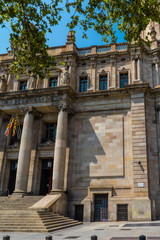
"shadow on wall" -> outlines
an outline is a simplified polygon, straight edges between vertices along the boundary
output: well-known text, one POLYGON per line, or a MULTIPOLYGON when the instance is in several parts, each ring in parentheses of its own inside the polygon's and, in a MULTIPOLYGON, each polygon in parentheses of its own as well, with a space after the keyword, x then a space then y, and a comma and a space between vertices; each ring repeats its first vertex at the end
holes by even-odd
POLYGON ((122 114, 96 114, 83 113, 75 115, 71 118, 69 129, 70 139, 69 140, 70 151, 68 173, 68 188, 72 196, 72 200, 80 199, 83 200, 88 194, 88 186, 97 186, 97 188, 102 184, 106 184, 106 181, 104 179, 117 178, 124 178, 124 152, 123 148, 124 134, 124 115, 122 114))

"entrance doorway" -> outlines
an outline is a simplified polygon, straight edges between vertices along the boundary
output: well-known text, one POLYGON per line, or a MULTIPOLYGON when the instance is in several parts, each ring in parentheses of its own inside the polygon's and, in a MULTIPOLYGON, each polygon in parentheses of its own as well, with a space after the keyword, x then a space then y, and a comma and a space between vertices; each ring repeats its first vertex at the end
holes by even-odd
POLYGON ((79 221, 83 221, 83 210, 84 206, 82 204, 80 205, 75 205, 75 218, 74 219, 79 221))
POLYGON ((108 194, 96 194, 95 197, 95 203, 94 216, 94 220, 97 221, 102 221, 100 222, 108 221, 108 194))
POLYGON ((40 195, 44 195, 49 194, 52 188, 52 180, 53 164, 53 160, 51 159, 42 159, 42 165, 41 176, 40 191, 40 195))
POLYGON ((9 179, 8 186, 9 194, 12 194, 15 189, 16 176, 17 170, 17 162, 19 161, 15 160, 12 160, 10 164, 10 170, 9 179))

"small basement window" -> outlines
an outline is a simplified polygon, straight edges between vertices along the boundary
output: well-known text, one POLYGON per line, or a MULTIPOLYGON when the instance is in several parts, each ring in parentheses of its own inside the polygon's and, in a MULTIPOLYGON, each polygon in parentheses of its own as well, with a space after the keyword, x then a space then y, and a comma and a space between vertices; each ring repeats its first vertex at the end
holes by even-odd
POLYGON ((117 204, 117 221, 128 221, 128 204, 117 204))

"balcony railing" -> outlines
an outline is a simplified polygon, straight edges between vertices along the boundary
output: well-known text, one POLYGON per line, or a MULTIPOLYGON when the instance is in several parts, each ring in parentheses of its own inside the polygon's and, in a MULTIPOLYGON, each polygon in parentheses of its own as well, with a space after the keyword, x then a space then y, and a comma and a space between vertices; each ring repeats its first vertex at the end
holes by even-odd
POLYGON ((111 46, 108 46, 104 47, 98 47, 97 49, 97 53, 100 53, 107 52, 111 51, 111 46))
POLYGON ((81 56, 96 54, 106 53, 109 52, 122 51, 127 50, 128 46, 128 44, 126 43, 118 43, 116 44, 117 43, 113 44, 100 46, 94 46, 87 48, 83 48, 78 50, 78 55, 81 56))
POLYGON ((79 56, 89 54, 93 51, 90 49, 84 49, 86 50, 82 50, 78 51, 78 55, 81 55, 79 56))
POLYGON ((127 43, 120 43, 122 44, 117 44, 116 49, 117 50, 126 50, 127 48, 127 43))

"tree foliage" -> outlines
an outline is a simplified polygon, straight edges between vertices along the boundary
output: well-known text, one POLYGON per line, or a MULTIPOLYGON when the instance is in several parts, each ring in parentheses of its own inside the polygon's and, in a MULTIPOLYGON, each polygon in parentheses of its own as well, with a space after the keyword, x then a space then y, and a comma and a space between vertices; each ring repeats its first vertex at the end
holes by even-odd
POLYGON ((8 21, 10 23, 12 32, 10 35, 10 40, 14 54, 14 60, 11 66, 11 71, 17 74, 23 72, 27 69, 28 73, 38 74, 42 79, 49 70, 49 68, 55 64, 55 59, 47 54, 48 47, 46 43, 46 33, 51 32, 51 27, 58 24, 61 18, 61 13, 63 9, 59 7, 59 4, 64 3, 66 8, 64 9, 71 15, 71 21, 67 24, 72 30, 79 25, 84 29, 83 36, 87 38, 86 31, 91 28, 101 34, 104 42, 108 42, 110 36, 112 42, 116 42, 115 29, 115 23, 119 30, 125 34, 125 40, 129 42, 136 41, 140 43, 143 41, 140 36, 141 31, 145 29, 151 20, 160 23, 160 0, 63 0, 4 0, 0 0, 0 24, 3 28, 8 21))
POLYGON ((140 36, 142 30, 145 30, 150 21, 151 20, 160 23, 160 0, 89 0, 86 5, 86 1, 82 0, 74 0, 76 1, 71 1, 66 4, 67 10, 69 13, 73 7, 74 11, 71 17, 71 22, 67 25, 72 29, 78 24, 82 25, 84 32, 84 36, 86 36, 86 30, 92 28, 96 31, 101 34, 104 41, 107 43, 110 35, 112 42, 116 42, 117 39, 115 35, 115 23, 119 30, 125 34, 125 40, 128 42, 136 41, 137 42, 141 42, 142 40, 140 36))
POLYGON ((49 56, 47 52, 48 48, 46 41, 46 32, 51 32, 51 27, 58 24, 61 18, 60 14, 62 9, 57 6, 61 0, 50 0, 48 4, 46 1, 40 0, 0 0, 0 23, 2 27, 5 27, 5 23, 8 22, 10 23, 12 31, 10 35, 10 40, 14 56, 14 59, 10 69, 16 74, 23 73, 27 70, 29 74, 33 73, 34 74, 39 75, 40 78, 44 78, 46 74, 51 66, 55 65, 55 60, 53 56, 49 56))

